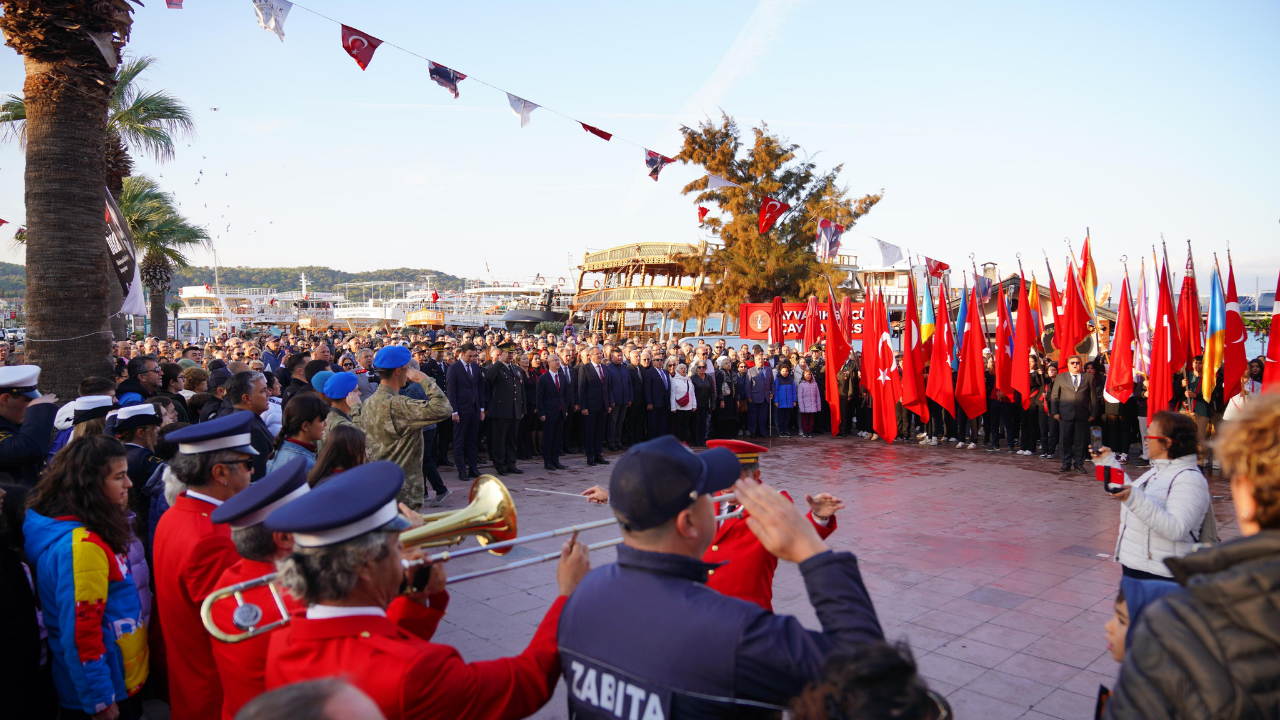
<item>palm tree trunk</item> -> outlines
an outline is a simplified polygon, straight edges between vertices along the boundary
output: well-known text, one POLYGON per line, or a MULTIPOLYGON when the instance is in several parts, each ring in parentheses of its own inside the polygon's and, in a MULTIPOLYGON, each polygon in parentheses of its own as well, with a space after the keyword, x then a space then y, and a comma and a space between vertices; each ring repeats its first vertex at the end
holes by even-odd
POLYGON ((53 79, 56 65, 25 56, 25 93, 28 137, 25 172, 27 303, 27 361, 41 367, 40 389, 74 399, 80 381, 91 375, 111 377, 110 336, 107 320, 107 259, 105 245, 103 148, 109 87, 84 89, 53 79))
POLYGON ((150 297, 150 312, 151 334, 164 341, 168 336, 168 311, 165 301, 168 292, 149 288, 148 293, 150 297))

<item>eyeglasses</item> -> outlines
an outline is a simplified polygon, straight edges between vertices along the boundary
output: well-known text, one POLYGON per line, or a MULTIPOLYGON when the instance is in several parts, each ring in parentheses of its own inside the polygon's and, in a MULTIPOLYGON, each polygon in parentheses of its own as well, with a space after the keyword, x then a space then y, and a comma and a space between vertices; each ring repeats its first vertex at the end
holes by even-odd
POLYGON ((1172 440, 1169 437, 1160 435, 1143 435, 1144 439, 1151 440, 1163 439, 1164 440, 1172 440))
POLYGON ((350 369, 354 368, 354 363, 348 362, 343 362, 342 364, 341 362, 341 367, 350 369))

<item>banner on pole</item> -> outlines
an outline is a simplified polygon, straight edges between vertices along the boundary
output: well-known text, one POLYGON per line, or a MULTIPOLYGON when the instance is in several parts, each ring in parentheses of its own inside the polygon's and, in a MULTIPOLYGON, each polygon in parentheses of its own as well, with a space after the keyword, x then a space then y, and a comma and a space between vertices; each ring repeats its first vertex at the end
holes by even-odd
POLYGON ((106 240, 113 267, 125 298, 120 314, 131 315, 146 315, 147 311, 140 278, 140 272, 133 240, 122 214, 109 189, 104 189, 106 198, 105 219, 107 228, 106 240))

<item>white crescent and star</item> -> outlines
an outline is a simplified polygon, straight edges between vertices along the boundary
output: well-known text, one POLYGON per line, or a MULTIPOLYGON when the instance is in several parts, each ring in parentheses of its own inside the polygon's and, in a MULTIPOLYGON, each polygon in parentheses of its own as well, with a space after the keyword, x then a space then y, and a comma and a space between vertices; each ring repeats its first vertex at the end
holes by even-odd
POLYGON ((348 38, 347 45, 350 52, 355 53, 359 52, 369 46, 369 44, 367 40, 361 36, 357 35, 353 35, 348 38), (355 44, 358 40, 364 46, 357 48, 355 44))

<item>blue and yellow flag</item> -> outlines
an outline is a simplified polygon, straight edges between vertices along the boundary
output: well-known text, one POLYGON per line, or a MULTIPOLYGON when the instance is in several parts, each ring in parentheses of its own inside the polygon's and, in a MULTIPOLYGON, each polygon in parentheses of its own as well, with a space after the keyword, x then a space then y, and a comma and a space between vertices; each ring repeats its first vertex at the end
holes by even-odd
POLYGON ((935 314, 928 277, 926 277, 926 280, 923 284, 923 296, 922 311, 920 321, 920 339, 922 346, 928 343, 932 337, 935 331, 935 314))
POLYGON ((966 277, 959 307, 959 311, 956 320, 956 339, 954 344, 952 366, 954 371, 958 371, 959 365, 959 360, 963 343, 965 337, 964 333, 968 315, 967 310, 969 295, 966 277))
POLYGON ((1204 368, 1201 378, 1201 395, 1207 401, 1212 395, 1216 382, 1218 368, 1222 366, 1225 356, 1226 314, 1225 300, 1220 276, 1216 264, 1212 274, 1207 323, 1206 341, 1204 351, 1204 368))

